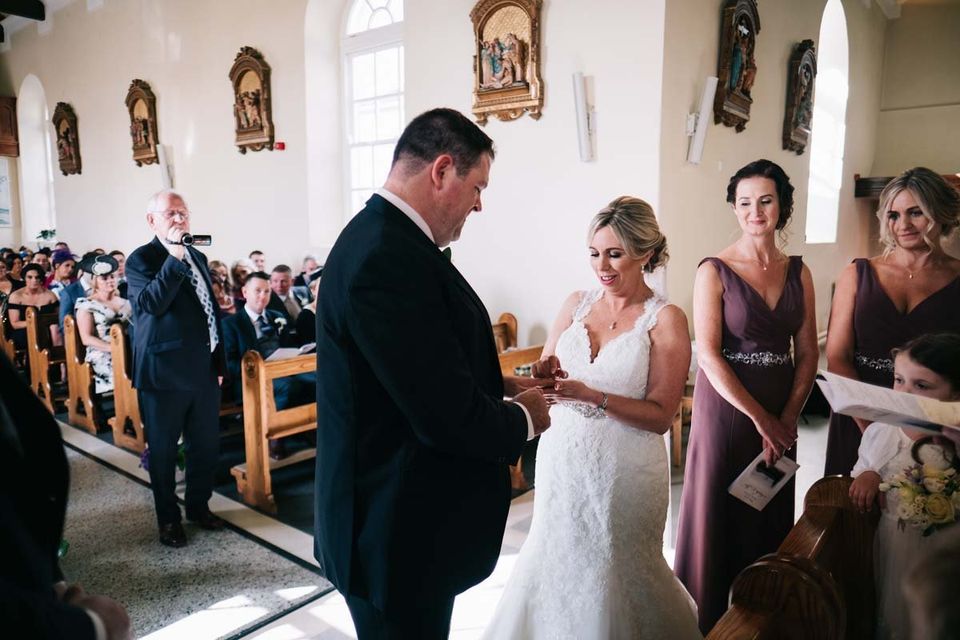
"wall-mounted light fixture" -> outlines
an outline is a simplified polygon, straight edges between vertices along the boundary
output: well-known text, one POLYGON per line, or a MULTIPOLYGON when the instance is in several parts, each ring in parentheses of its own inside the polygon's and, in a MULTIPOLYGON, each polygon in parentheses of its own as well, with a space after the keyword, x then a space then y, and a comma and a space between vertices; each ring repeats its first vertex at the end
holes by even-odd
POLYGON ((709 125, 710 117, 718 80, 717 76, 708 76, 705 82, 698 113, 690 113, 687 117, 687 126, 686 130, 687 136, 691 138, 688 150, 687 162, 694 164, 699 164, 702 157, 707 129, 709 125))
POLYGON ((581 72, 575 72, 573 76, 573 83, 577 128, 579 151, 581 162, 588 162, 594 160, 593 144, 594 124, 594 114, 587 102, 585 78, 581 72))

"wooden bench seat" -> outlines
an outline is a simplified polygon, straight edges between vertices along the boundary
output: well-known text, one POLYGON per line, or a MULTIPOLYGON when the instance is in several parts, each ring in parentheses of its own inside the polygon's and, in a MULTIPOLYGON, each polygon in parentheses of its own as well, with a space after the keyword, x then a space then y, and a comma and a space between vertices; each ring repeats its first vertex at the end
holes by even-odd
POLYGON ((103 422, 99 407, 95 401, 95 380, 91 364, 85 362, 86 348, 81 341, 75 319, 72 315, 67 315, 64 320, 64 330, 63 334, 67 380, 67 406, 68 422, 72 425, 82 428, 95 435, 103 422))
POLYGON ((848 493, 852 480, 846 477, 832 476, 817 481, 806 494, 803 513, 776 553, 764 556, 740 573, 731 587, 731 606, 707 636, 707 640, 758 640, 775 639, 866 640, 872 638, 875 619, 875 607, 873 585, 873 538, 879 515, 877 510, 862 515, 849 500, 848 493))
POLYGON ((317 451, 313 448, 297 452, 281 460, 272 460, 269 455, 269 440, 314 430, 317 426, 317 402, 277 411, 272 385, 275 379, 316 371, 317 358, 315 354, 303 355, 276 361, 266 361, 257 351, 249 351, 242 357, 242 383, 245 453, 245 463, 233 467, 230 472, 236 479, 238 491, 245 503, 272 513, 277 511, 272 489, 271 471, 315 457, 317 451))
POLYGON ((132 382, 132 364, 128 337, 122 325, 116 324, 110 330, 111 353, 114 378, 114 417, 107 421, 112 430, 114 444, 141 454, 146 446, 144 427, 140 414, 137 394, 132 382))
POLYGON ((59 412, 66 399, 66 390, 62 384, 55 387, 54 383, 60 380, 60 365, 65 364, 65 352, 63 346, 55 346, 51 344, 50 327, 59 325, 58 313, 40 314, 34 307, 28 307, 26 311, 27 356, 30 370, 31 388, 52 414, 59 412))
POLYGON ((0 352, 3 352, 11 362, 17 365, 17 354, 15 346, 12 339, 6 335, 11 331, 6 317, 2 317, 0 320, 0 352))

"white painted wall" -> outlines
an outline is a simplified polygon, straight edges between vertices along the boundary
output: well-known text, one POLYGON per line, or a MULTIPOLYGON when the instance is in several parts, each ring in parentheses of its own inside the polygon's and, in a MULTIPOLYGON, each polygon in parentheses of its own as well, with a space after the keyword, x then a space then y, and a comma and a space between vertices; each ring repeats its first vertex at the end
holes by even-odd
MULTIPOLYGON (((452 246, 454 262, 480 293, 493 316, 509 310, 519 317, 521 345, 542 342, 565 296, 575 289, 596 286, 586 252, 586 229, 593 215, 617 195, 632 194, 658 204, 660 103, 662 68, 664 0, 545 2, 541 39, 545 104, 540 121, 526 116, 511 122, 490 121, 485 128, 498 147, 482 212, 470 216, 461 241, 452 246), (597 113, 596 161, 587 164, 579 161, 572 76, 577 70, 587 75, 597 113)), ((411 117, 433 106, 449 106, 468 113, 472 103, 472 27, 469 16, 473 0, 406 0, 407 115, 411 117)))
POLYGON ((960 2, 935 4, 904 4, 900 18, 889 23, 886 41, 881 110, 878 126, 878 144, 875 175, 895 175, 910 167, 924 165, 942 173, 960 173, 960 37, 960 2))
MULTIPOLYGON (((33 72, 45 86, 50 110, 57 101, 71 102, 77 114, 84 174, 54 178, 59 234, 79 250, 99 245, 130 250, 148 238, 142 212, 146 198, 162 184, 158 166, 137 168, 132 161, 124 97, 132 78, 148 80, 157 96, 160 141, 169 147, 176 187, 183 191, 194 214, 194 231, 216 234, 210 258, 234 259, 255 247, 265 250, 269 261, 296 263, 305 250, 324 252, 343 225, 339 41, 345 3, 340 0, 226 1, 165 0, 106 0, 102 8, 89 14, 84 2, 75 2, 55 13, 50 32, 41 36, 34 25, 12 35, 12 49, 0 56, 0 90, 13 94, 25 75, 33 72), (273 69, 274 121, 278 139, 287 142, 287 151, 240 154, 234 148, 231 88, 227 73, 240 46, 258 47, 273 69)), ((494 316, 508 309, 520 318, 521 343, 541 342, 562 300, 572 289, 594 286, 585 248, 585 229, 593 214, 613 198, 626 192, 658 203, 660 120, 664 1, 572 0, 544 4, 542 68, 546 100, 542 118, 486 125, 499 148, 483 212, 472 217, 453 253, 456 264, 475 286, 494 316), (578 157, 571 75, 579 70, 589 77, 598 114, 597 161, 583 164, 578 157)), ((450 106, 469 113, 472 99, 472 0, 406 0, 406 116, 437 106, 450 106)))
POLYGON ((214 233, 216 242, 210 257, 233 258, 259 247, 273 260, 295 260, 307 247, 304 49, 303 27, 305 0, 206 2, 190 0, 107 0, 101 9, 88 13, 85 2, 75 2, 54 14, 50 31, 42 36, 34 25, 12 34, 10 50, 0 57, 0 90, 13 95, 27 74, 35 74, 45 88, 50 112, 58 100, 71 103, 77 115, 83 166, 82 175, 54 176, 58 235, 80 251, 94 246, 130 250, 149 238, 143 214, 147 197, 162 186, 159 166, 137 167, 132 160, 129 121, 124 100, 131 81, 136 77, 148 81, 157 97, 159 140, 168 148, 174 171, 175 187, 184 193, 194 214, 193 231, 214 233), (237 52, 244 44, 258 48, 272 67, 273 117, 278 140, 287 141, 287 151, 239 154, 233 143, 232 91, 228 73, 237 52))

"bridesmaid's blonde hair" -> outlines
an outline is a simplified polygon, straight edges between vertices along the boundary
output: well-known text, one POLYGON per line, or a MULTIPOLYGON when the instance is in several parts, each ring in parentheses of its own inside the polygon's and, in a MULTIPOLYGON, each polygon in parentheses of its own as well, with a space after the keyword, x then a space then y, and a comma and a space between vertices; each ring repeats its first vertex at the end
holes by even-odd
MULTIPOLYGON (((940 235, 944 237, 950 235, 960 224, 960 193, 938 174, 926 167, 916 167, 906 171, 892 180, 885 186, 880 195, 878 209, 876 214, 880 223, 879 235, 884 247, 884 256, 897 247, 896 240, 890 230, 887 221, 887 216, 894 199, 904 190, 908 190, 916 200, 919 207, 932 226, 936 224, 941 225, 940 235)), ((934 242, 929 236, 928 232, 923 235, 924 242, 933 250, 934 242)))
POLYGON ((651 250, 652 255, 644 267, 644 271, 651 272, 669 260, 666 238, 661 231, 652 207, 646 201, 630 196, 621 196, 610 203, 594 217, 589 228, 587 241, 591 242, 595 234, 603 227, 609 227, 621 243, 627 255, 635 260, 651 250))

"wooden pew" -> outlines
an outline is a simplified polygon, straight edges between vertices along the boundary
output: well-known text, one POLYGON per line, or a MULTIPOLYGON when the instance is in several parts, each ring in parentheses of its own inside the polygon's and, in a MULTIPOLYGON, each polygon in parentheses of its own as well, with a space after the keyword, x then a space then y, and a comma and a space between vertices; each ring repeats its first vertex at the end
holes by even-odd
MULTIPOLYGON (((501 371, 503 376, 516 376, 514 369, 519 366, 531 364, 539 359, 544 345, 539 345, 532 347, 501 352, 499 358, 501 371)), ((521 458, 516 465, 510 465, 511 487, 516 490, 525 490, 530 488, 523 475, 522 468, 523 459, 521 458)), ((516 336, 515 321, 514 317, 513 337, 516 336)), ((507 316, 512 314, 502 314, 501 321, 507 316)))
POLYGON ((517 346, 518 342, 518 322, 515 316, 510 313, 503 313, 492 326, 496 347, 499 354, 517 346))
POLYGON ((115 416, 108 421, 112 429, 114 444, 141 454, 146 446, 143 423, 140 415, 137 395, 132 383, 132 373, 129 341, 123 326, 116 324, 110 330, 111 353, 114 376, 114 402, 115 416))
MULTIPOLYGON (((114 444, 142 454, 146 444, 143 423, 140 414, 137 393, 132 382, 132 371, 129 339, 123 327, 115 324, 110 331, 111 352, 114 375, 114 405, 115 415, 107 421, 113 432, 114 444)), ((220 409, 220 417, 239 415, 242 411, 240 404, 223 404, 220 409)), ((233 432, 221 432, 222 436, 233 432)))
POLYGON ((874 534, 879 515, 877 510, 862 515, 850 502, 848 492, 852 480, 845 477, 831 476, 817 481, 806 494, 803 514, 775 554, 766 555, 740 573, 731 587, 731 606, 709 634, 706 640, 756 640, 777 639, 866 640, 873 637, 875 618, 872 559, 874 534))
POLYGON ((28 307, 26 311, 27 354, 30 370, 31 388, 52 413, 56 413, 66 398, 64 391, 54 389, 51 379, 51 368, 55 369, 56 375, 54 379, 59 377, 59 366, 65 362, 64 347, 51 345, 50 325, 58 326, 58 313, 40 314, 34 307, 28 307))
POLYGON ((17 354, 13 340, 7 337, 7 334, 10 330, 7 319, 3 316, 0 320, 0 352, 4 353, 13 364, 17 365, 17 354))
POLYGON ((535 346, 503 352, 499 354, 499 359, 502 375, 507 376, 512 376, 516 375, 514 371, 516 367, 530 364, 539 360, 543 349, 543 345, 535 346))
POLYGON ((693 385, 687 384, 681 402, 675 415, 671 427, 671 453, 672 463, 674 467, 680 467, 682 463, 682 434, 683 426, 690 424, 692 416, 693 400, 693 385))
POLYGON ((272 490, 271 471, 316 457, 316 448, 302 450, 280 460, 272 460, 269 455, 268 443, 270 439, 283 437, 317 429, 317 402, 277 411, 273 391, 273 381, 278 378, 316 371, 317 358, 314 353, 281 360, 268 362, 257 351, 249 351, 242 357, 242 386, 245 448, 245 463, 234 466, 230 473, 236 478, 238 491, 245 503, 276 514, 276 505, 272 490))
POLYGON ((99 411, 94 402, 95 386, 93 371, 91 365, 85 362, 86 349, 80 338, 75 319, 71 314, 64 318, 64 331, 63 335, 66 365, 68 397, 67 404, 68 422, 74 426, 81 427, 93 434, 97 433, 101 418, 99 411))

